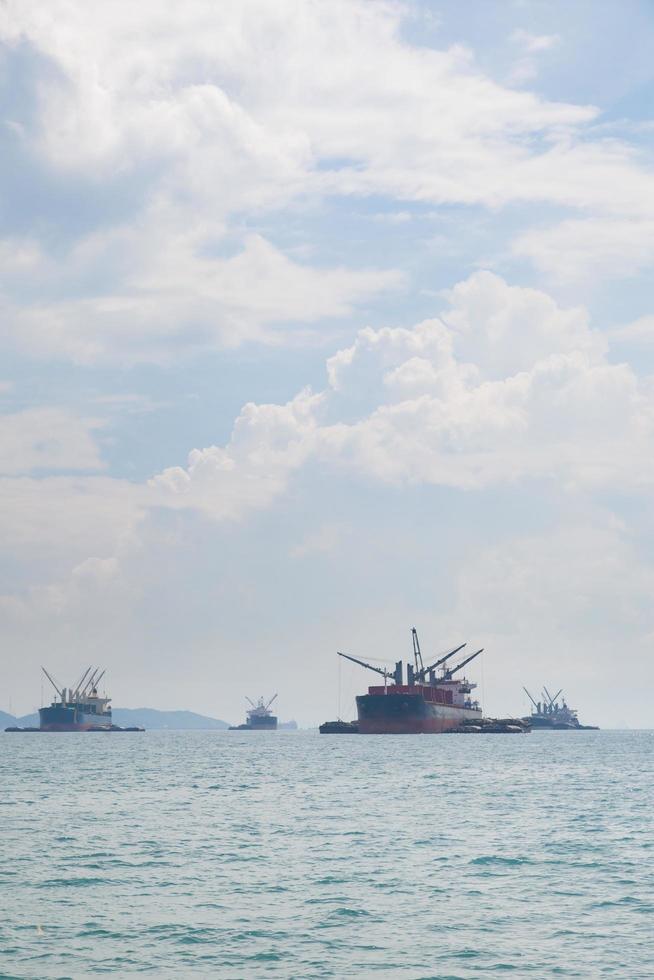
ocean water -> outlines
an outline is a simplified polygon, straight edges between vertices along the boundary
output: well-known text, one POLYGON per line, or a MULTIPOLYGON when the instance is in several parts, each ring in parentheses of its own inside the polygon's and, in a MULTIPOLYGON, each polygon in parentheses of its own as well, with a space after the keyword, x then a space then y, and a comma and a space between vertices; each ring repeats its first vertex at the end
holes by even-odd
POLYGON ((516 977, 654 977, 654 782, 652 774, 654 732, 535 733, 527 736, 320 736, 316 733, 170 733, 112 735, 0 735, 0 976, 26 978, 124 976, 247 978, 484 978, 511 974, 516 977))

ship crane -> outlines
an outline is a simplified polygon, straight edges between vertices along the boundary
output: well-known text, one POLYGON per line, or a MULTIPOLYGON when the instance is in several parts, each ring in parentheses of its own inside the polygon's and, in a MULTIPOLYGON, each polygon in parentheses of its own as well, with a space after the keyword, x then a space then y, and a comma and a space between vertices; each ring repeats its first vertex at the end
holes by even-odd
POLYGON ((42 666, 42 670, 45 675, 52 685, 59 696, 63 702, 65 698, 62 688, 60 691, 60 689, 46 669, 42 666))
POLYGON ((453 674, 464 667, 483 652, 484 648, 481 648, 454 667, 445 670, 444 675, 440 678, 441 682, 451 680, 453 674))
POLYGON ((414 656, 416 672, 416 678, 420 675, 424 675, 425 671, 417 631, 414 626, 412 629, 412 635, 414 656))
POLYGON ((375 666, 344 653, 337 651, 337 655, 353 662, 359 665, 376 672, 381 675, 386 679, 394 677, 394 674, 389 672, 384 669, 375 666))
POLYGON ((92 668, 90 665, 84 672, 75 687, 73 695, 73 699, 79 700, 82 686, 92 668))
POLYGON ((563 689, 560 689, 554 697, 552 697, 546 687, 544 685, 543 691, 549 702, 549 707, 553 707, 554 704, 559 695, 562 693, 563 689))
POLYGON ((523 685, 523 689, 529 698, 536 711, 540 713, 540 703, 535 701, 535 700, 527 689, 523 685))
POLYGON ((468 644, 464 643, 440 658, 438 660, 419 671, 416 676, 416 680, 420 682, 424 681, 424 679, 431 671, 436 669, 447 661, 451 657, 464 648, 468 644))

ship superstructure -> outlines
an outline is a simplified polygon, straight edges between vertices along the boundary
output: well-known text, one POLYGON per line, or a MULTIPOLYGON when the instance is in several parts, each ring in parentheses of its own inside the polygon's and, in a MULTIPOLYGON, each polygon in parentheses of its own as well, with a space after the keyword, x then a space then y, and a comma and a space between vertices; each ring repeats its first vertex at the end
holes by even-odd
POLYGON ((559 704, 558 698, 564 693, 561 688, 553 697, 544 685, 541 695, 543 700, 536 701, 525 687, 523 689, 531 701, 532 707, 531 714, 523 719, 529 721, 533 729, 576 730, 597 730, 597 726, 582 725, 578 719, 577 710, 570 708, 563 697, 559 704))
POLYGON ((82 731, 112 728, 112 716, 110 704, 111 698, 100 696, 97 689, 105 671, 89 666, 75 686, 68 688, 59 686, 46 669, 42 668, 43 672, 54 688, 58 696, 50 706, 39 708, 40 731, 82 731))
POLYGON ((483 647, 453 666, 447 666, 449 660, 466 647, 465 642, 425 667, 417 632, 413 627, 412 631, 414 662, 406 663, 406 673, 402 661, 397 662, 392 672, 341 652, 337 654, 381 675, 384 680, 383 685, 370 686, 367 693, 356 697, 359 732, 363 734, 420 733, 439 733, 457 729, 465 723, 473 723, 482 719, 482 707, 470 696, 477 685, 466 678, 453 676, 483 652, 483 647))
POLYGON ((278 695, 276 694, 266 702, 262 696, 256 703, 249 698, 245 698, 251 706, 247 711, 247 719, 246 723, 238 726, 231 726, 231 730, 250 730, 254 731, 269 730, 277 730, 278 718, 271 712, 270 708, 278 695))

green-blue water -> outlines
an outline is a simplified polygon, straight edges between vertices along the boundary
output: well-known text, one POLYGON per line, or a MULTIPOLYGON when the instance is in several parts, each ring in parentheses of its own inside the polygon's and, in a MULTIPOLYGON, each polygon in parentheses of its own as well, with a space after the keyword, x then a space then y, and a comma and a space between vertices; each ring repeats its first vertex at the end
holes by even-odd
POLYGON ((0 976, 27 978, 152 975, 157 977, 282 978, 478 978, 512 974, 517 977, 654 977, 651 937, 654 920, 653 732, 581 732, 502 736, 321 736, 311 733, 153 733, 126 735, 0 735, 0 976))

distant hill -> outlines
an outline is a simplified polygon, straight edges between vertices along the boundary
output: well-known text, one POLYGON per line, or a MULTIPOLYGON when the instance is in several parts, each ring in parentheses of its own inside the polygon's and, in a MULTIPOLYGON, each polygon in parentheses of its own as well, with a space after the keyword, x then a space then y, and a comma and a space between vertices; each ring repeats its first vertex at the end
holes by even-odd
POLYGON ((16 718, 9 723, 21 727, 39 727, 39 717, 38 712, 34 712, 34 713, 16 718))
MULTIPOLYGON (((229 726, 226 722, 189 711, 165 711, 147 708, 128 709, 124 708, 113 708, 112 713, 113 722, 122 727, 136 726, 145 728, 149 730, 226 730, 229 726)), ((9 726, 30 727, 38 727, 39 723, 38 713, 32 714, 16 718, 0 710, 0 731, 9 726)))
POLYGON ((124 708, 113 708, 112 713, 113 722, 121 727, 136 726, 144 727, 148 730, 226 730, 229 726, 227 722, 198 714, 190 711, 179 710, 175 711, 165 711, 147 708, 128 709, 124 708))

